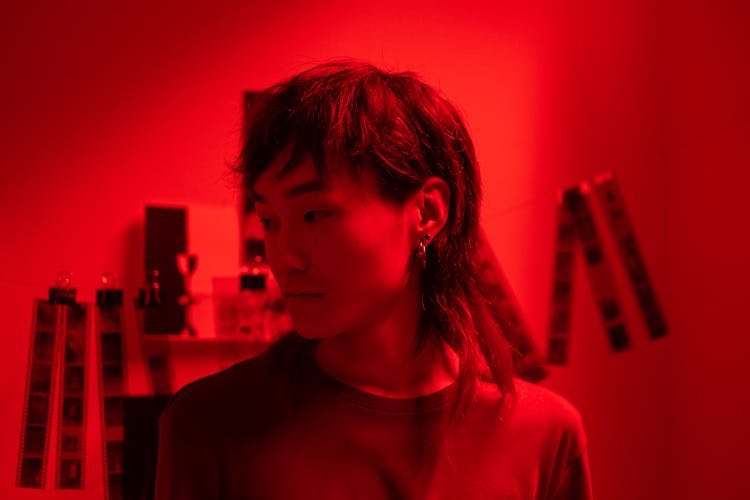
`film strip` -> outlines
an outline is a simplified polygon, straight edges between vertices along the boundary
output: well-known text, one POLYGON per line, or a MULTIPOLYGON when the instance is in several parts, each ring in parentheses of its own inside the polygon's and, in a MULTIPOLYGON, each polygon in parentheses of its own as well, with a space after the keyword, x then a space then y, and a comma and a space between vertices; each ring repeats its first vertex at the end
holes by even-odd
POLYGON ((60 416, 58 420, 57 450, 56 489, 84 489, 85 445, 87 406, 87 379, 88 365, 87 350, 89 326, 88 306, 84 304, 71 304, 63 308, 63 330, 64 354, 62 358, 63 366, 58 404, 60 409, 60 416))
POLYGON ((124 442, 124 404, 127 393, 126 352, 123 324, 123 291, 114 287, 114 277, 110 275, 102 275, 102 282, 106 288, 97 290, 97 313, 96 317, 97 333, 97 354, 99 370, 99 389, 101 414, 102 448, 105 499, 119 500, 123 498, 123 479, 124 475, 123 464, 124 442))
POLYGON ((564 202, 572 213, 575 223, 576 233, 583 246, 585 260, 588 277, 595 298, 598 302, 599 311, 609 338, 610 345, 616 353, 630 348, 630 342, 625 323, 614 276, 603 249, 592 215, 589 202, 591 190, 589 184, 584 182, 578 188, 569 190, 564 194, 564 202))
POLYGON ((637 299, 651 338, 656 339, 666 335, 667 331, 665 320, 658 303, 639 248, 632 223, 626 208, 623 196, 614 174, 608 173, 596 177, 593 182, 593 190, 605 214, 637 299))
POLYGON ((479 283, 483 292, 492 302, 491 312, 502 329, 513 350, 513 362, 517 376, 535 383, 547 377, 547 372, 544 366, 544 359, 532 341, 532 337, 529 329, 523 318, 518 302, 483 229, 480 232, 479 244, 477 251, 477 260, 479 264, 479 283))
POLYGON ((570 314, 572 309, 573 271, 575 240, 575 222, 572 211, 564 204, 563 193, 559 193, 557 207, 557 224, 556 245, 554 261, 554 278, 552 296, 551 316, 548 343, 548 363, 564 366, 567 362, 570 339, 570 314))
POLYGON ((53 405, 53 396, 56 385, 58 351, 60 350, 59 333, 63 327, 63 307, 46 300, 35 300, 33 308, 32 330, 23 411, 22 425, 16 481, 16 487, 44 489, 46 481, 46 470, 53 405))
POLYGON ((567 360, 569 337, 570 314, 572 299, 573 255, 572 246, 576 237, 582 243, 588 278, 612 348, 616 352, 621 352, 631 347, 613 274, 600 240, 590 207, 591 186, 585 182, 578 186, 564 191, 558 204, 558 229, 557 248, 555 254, 555 283, 553 289, 553 300, 548 360, 551 364, 565 364, 567 360))

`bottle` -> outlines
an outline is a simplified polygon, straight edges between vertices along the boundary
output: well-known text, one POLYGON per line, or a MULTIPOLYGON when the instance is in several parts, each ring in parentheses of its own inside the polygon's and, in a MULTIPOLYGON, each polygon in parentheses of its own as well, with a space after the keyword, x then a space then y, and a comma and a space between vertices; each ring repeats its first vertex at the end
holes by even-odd
POLYGON ((267 281, 268 275, 268 266, 263 260, 258 259, 249 267, 243 267, 240 274, 239 328, 240 335, 247 336, 254 342, 264 344, 270 342, 270 334, 267 281))

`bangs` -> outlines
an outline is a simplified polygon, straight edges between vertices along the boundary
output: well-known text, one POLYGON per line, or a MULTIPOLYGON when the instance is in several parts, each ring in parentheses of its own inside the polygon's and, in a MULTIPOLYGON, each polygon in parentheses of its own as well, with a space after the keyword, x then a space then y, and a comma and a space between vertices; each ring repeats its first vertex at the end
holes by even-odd
POLYGON ((238 168, 242 174, 245 188, 249 190, 270 165, 289 148, 292 152, 277 177, 282 177, 295 169, 304 158, 310 156, 319 175, 325 179, 330 175, 329 162, 334 159, 342 160, 350 166, 352 175, 359 179, 365 168, 371 168, 383 192, 391 198, 400 198, 416 188, 429 171, 420 154, 421 146, 417 120, 407 108, 418 96, 406 95, 407 85, 400 80, 415 80, 412 74, 389 75, 367 64, 340 63, 309 70, 270 88, 261 95, 246 127, 238 168))

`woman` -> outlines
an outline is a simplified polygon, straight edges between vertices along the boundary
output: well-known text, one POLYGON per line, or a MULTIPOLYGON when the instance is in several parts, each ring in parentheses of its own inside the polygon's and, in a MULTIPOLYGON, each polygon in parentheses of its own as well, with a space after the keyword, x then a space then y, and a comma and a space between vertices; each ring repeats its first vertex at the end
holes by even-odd
POLYGON ((514 378, 511 350, 478 283, 476 253, 479 234, 480 178, 472 142, 458 111, 444 97, 411 73, 388 73, 367 64, 347 61, 319 65, 268 89, 245 133, 238 168, 265 229, 266 254, 298 332, 277 342, 267 353, 185 387, 173 400, 161 418, 156 498, 366 498, 416 498, 587 499, 591 497, 585 437, 578 412, 565 400, 547 390, 514 378))

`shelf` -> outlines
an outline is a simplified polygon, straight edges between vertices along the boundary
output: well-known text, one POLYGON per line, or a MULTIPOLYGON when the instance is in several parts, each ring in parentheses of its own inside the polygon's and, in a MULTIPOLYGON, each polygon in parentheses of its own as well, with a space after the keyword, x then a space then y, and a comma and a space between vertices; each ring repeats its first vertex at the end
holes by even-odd
POLYGON ((210 344, 235 343, 247 344, 260 343, 258 340, 248 336, 222 336, 218 337, 198 336, 185 336, 178 334, 145 334, 141 336, 144 342, 162 342, 166 341, 170 343, 182 344, 183 343, 190 344, 197 343, 202 344, 206 343, 210 344))

